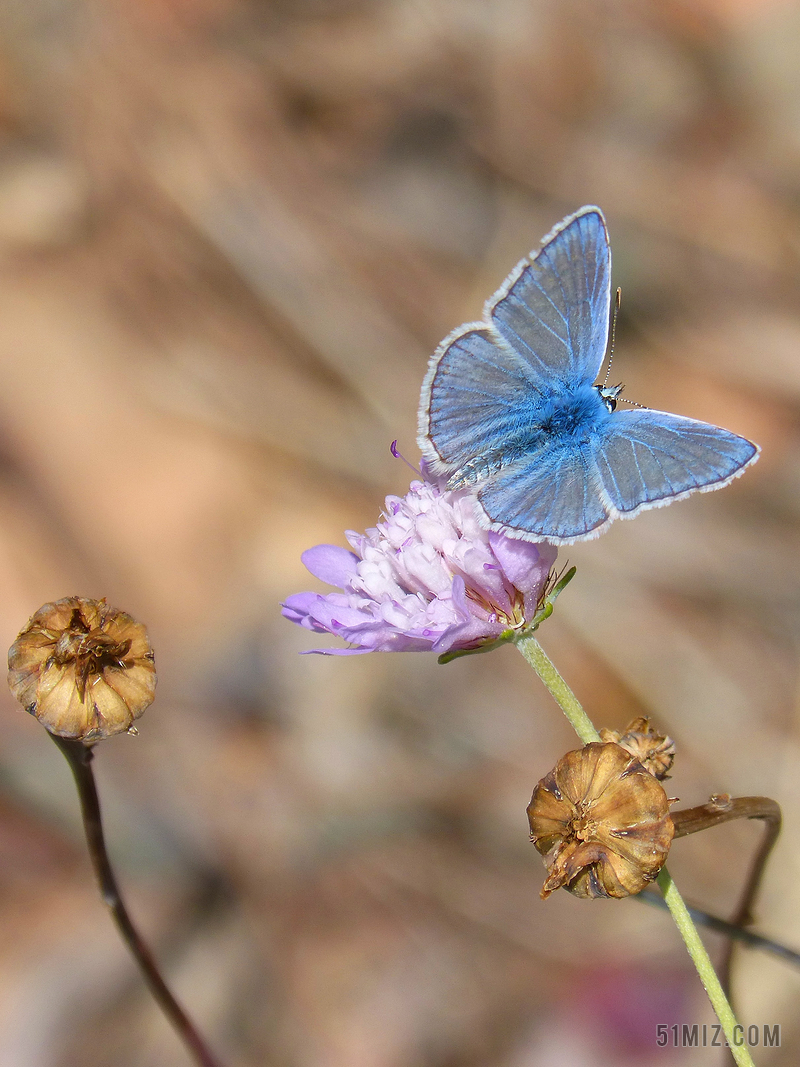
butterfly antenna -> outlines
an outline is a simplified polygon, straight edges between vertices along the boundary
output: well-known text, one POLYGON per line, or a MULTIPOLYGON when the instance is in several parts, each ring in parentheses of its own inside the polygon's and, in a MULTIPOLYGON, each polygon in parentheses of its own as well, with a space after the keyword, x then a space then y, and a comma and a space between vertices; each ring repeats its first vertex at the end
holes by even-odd
POLYGON ((607 371, 603 385, 604 389, 607 385, 609 380, 614 351, 617 319, 621 303, 621 287, 617 287, 615 296, 610 345, 607 371))
POLYGON ((609 390, 607 389, 612 364, 615 344, 617 319, 621 303, 621 288, 618 287, 615 294, 613 318, 612 317, 611 337, 609 349, 608 367, 604 382, 600 392, 601 397, 609 396, 615 403, 624 403, 644 410, 648 410, 645 405, 640 404, 621 395, 622 389, 621 385, 609 390))

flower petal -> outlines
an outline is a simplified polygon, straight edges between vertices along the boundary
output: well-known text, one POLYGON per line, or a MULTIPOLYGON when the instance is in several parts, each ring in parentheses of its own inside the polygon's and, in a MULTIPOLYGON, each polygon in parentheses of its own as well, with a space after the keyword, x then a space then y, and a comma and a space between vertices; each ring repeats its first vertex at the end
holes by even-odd
POLYGON ((359 558, 353 553, 339 546, 322 544, 311 548, 302 553, 301 560, 308 570, 316 577, 343 590, 355 575, 359 558))
POLYGON ((489 543, 508 580, 523 593, 527 593, 540 586, 554 564, 557 554, 557 548, 548 542, 534 543, 489 531, 489 543))
POLYGON ((315 623, 311 616, 312 605, 321 598, 320 594, 309 592, 290 595, 282 605, 282 615, 290 621, 317 632, 326 632, 325 627, 315 623))

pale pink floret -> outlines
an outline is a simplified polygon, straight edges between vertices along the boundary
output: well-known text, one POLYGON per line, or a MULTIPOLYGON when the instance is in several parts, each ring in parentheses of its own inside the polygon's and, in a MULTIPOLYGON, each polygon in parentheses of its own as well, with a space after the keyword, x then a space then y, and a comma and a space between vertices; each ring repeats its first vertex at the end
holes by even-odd
POLYGON ((346 535, 353 551, 331 545, 319 545, 303 553, 302 560, 312 575, 342 590, 325 594, 307 592, 289 596, 283 606, 283 616, 312 631, 333 633, 348 642, 350 648, 313 650, 329 654, 347 655, 375 651, 433 651, 437 653, 476 647, 499 636, 510 628, 521 628, 532 619, 556 555, 555 547, 545 542, 531 543, 483 529, 478 519, 479 508, 471 490, 448 491, 429 481, 413 481, 406 497, 387 496, 383 521, 362 535, 348 530, 346 535))

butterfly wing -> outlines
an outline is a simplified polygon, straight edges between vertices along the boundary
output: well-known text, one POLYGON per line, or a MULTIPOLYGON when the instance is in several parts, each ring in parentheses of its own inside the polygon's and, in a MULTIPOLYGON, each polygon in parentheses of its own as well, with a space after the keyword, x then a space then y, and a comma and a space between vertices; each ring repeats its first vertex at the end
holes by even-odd
POLYGON ((541 397, 540 386, 530 368, 491 328, 469 326, 454 333, 443 342, 442 351, 429 371, 423 389, 419 423, 419 445, 427 460, 438 473, 450 473, 481 457, 496 457, 521 428, 535 424, 541 397))
POLYGON ((423 454, 436 472, 450 474, 467 464, 487 461, 491 470, 513 461, 513 440, 535 425, 544 397, 552 397, 578 382, 593 382, 601 365, 607 341, 610 300, 610 253, 604 218, 597 207, 586 207, 554 228, 537 253, 522 260, 486 305, 487 322, 464 325, 446 338, 434 354, 422 388, 418 441, 423 454))
POLYGON ((758 458, 759 447, 743 437, 714 425, 658 411, 646 410, 616 412, 590 440, 579 447, 547 441, 540 450, 490 476, 478 490, 478 497, 491 527, 531 541, 542 537, 555 543, 570 543, 598 536, 616 517, 629 518, 648 508, 662 506, 696 492, 722 488, 758 458))
POLYGON ((525 540, 549 539, 555 543, 568 543, 596 535, 611 519, 591 446, 578 447, 546 445, 537 452, 493 475, 478 489, 478 499, 486 514, 490 527, 525 540))
POLYGON ((545 239, 539 253, 519 263, 504 284, 487 304, 488 317, 509 346, 531 364, 540 380, 559 390, 583 382, 593 383, 598 376, 607 345, 611 290, 611 256, 604 216, 597 207, 585 207, 558 225, 545 239))
POLYGON ((726 485, 756 459, 759 453, 758 446, 746 439, 722 428, 692 419, 649 409, 615 412, 595 450, 595 461, 612 516, 631 517, 642 510, 663 505, 684 497, 695 491, 711 491, 726 485))

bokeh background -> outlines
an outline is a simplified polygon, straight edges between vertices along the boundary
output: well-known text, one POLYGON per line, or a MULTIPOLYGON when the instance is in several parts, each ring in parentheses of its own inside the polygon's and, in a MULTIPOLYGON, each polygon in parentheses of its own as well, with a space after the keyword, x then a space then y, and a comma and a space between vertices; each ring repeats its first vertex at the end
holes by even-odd
MULTIPOLYGON (((787 820, 757 907, 757 930, 799 948, 800 742, 800 4, 767 0, 6 0, 0 8, 0 623, 5 646, 41 603, 66 595, 103 596, 147 623, 158 655, 159 692, 136 737, 106 742, 96 760, 112 846, 131 905, 185 1003, 230 1067, 675 1067, 725 1063, 721 1049, 657 1050, 656 1024, 712 1021, 705 999, 668 916, 639 902, 578 902, 563 892, 541 903, 542 862, 528 841, 525 808, 534 784, 576 740, 548 695, 512 648, 439 667, 431 656, 300 657, 314 638, 279 618, 280 599, 317 584, 300 565, 302 549, 375 524, 387 492, 405 492, 411 473, 388 453, 392 439, 414 464, 417 393, 430 352, 451 328, 473 318, 510 269, 563 215, 595 202, 606 212, 623 299, 613 376, 637 402, 717 422, 760 442, 762 461, 728 489, 650 513, 560 555, 579 569, 540 638, 599 726, 649 714, 679 745, 670 792, 688 807, 717 792, 774 796, 787 820)), ((180 1067, 191 1062, 152 1004, 93 890, 67 767, 43 730, 4 695, 0 717, 0 1063, 5 1067, 180 1067)), ((687 898, 721 915, 731 911, 760 831, 755 824, 720 828, 675 844, 669 864, 687 898)), ((760 1065, 797 1063, 799 973, 772 956, 739 951, 734 986, 744 1023, 782 1025, 782 1048, 753 1051, 760 1065)))

